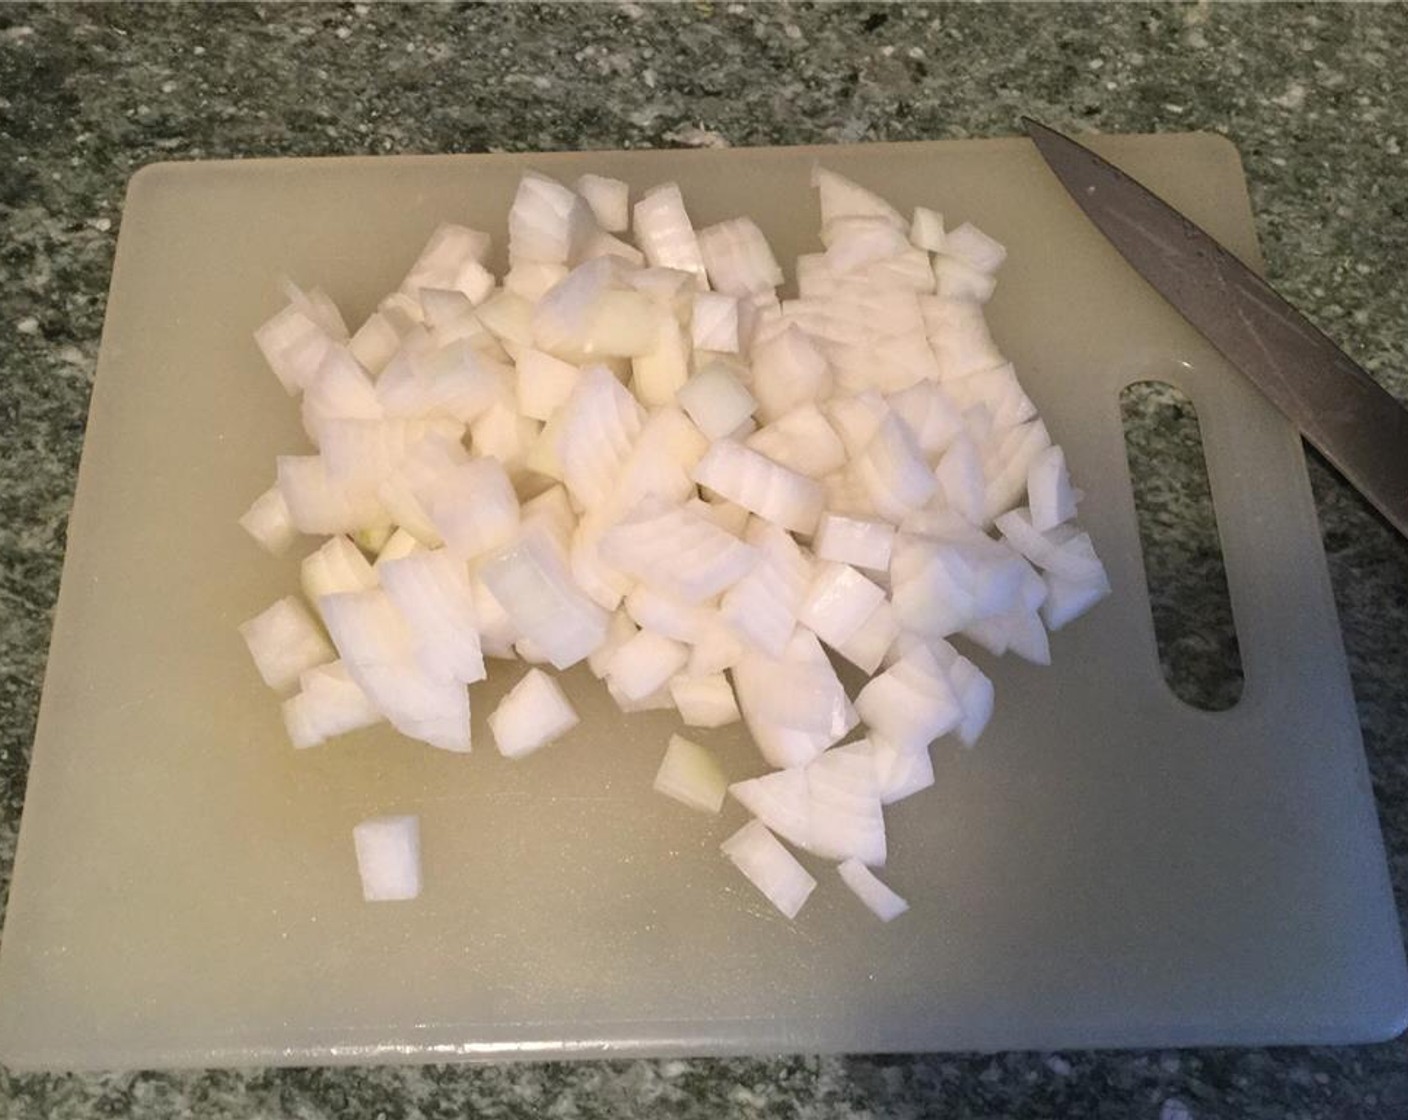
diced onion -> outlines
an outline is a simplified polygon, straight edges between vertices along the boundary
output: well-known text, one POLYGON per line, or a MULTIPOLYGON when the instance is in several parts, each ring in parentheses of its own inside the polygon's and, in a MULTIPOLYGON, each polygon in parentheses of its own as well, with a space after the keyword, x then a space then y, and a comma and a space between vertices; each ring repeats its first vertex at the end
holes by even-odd
POLYGON ((723 672, 695 676, 677 676, 671 680, 669 686, 671 695, 684 723, 688 726, 703 728, 717 728, 737 721, 740 716, 732 688, 723 672))
POLYGON ((713 362, 703 366, 678 390, 677 399, 691 419, 709 439, 722 438, 735 430, 752 415, 757 406, 757 402, 747 388, 721 363, 713 362))
POLYGON ((267 685, 281 691, 293 685, 303 671, 319 664, 333 660, 333 652, 322 632, 303 606, 294 598, 286 597, 277 601, 262 613, 242 624, 239 628, 259 672, 267 685))
POLYGON ((812 531, 823 509, 824 495, 818 483, 769 459, 765 456, 731 440, 716 440, 694 470, 694 478, 700 484, 782 528, 804 533, 812 531))
POLYGON ((750 821, 721 845, 721 850, 748 879, 788 919, 794 919, 816 886, 816 881, 771 833, 759 821, 750 821))
POLYGON ((706 228, 698 233, 698 244, 710 282, 716 290, 734 296, 749 296, 759 292, 770 292, 784 281, 783 273, 763 233, 750 218, 736 218, 706 228))
POLYGON ((915 207, 910 228, 910 241, 917 247, 932 253, 941 253, 944 249, 944 228, 942 215, 931 209, 923 207, 915 207))
POLYGON ((255 500, 239 521, 240 525, 267 551, 276 556, 283 554, 298 535, 288 507, 279 488, 273 485, 255 500))
POLYGON ((609 661, 606 670, 606 680, 613 691, 629 701, 640 701, 665 687, 671 678, 685 666, 689 658, 689 650, 684 644, 647 630, 641 630, 620 646, 609 661))
POLYGON ((534 668, 506 695, 489 718, 490 729, 499 752, 510 759, 520 759, 562 736, 579 722, 579 718, 557 682, 540 669, 534 668))
POLYGON ((722 807, 727 791, 727 782, 722 770, 709 752, 700 745, 678 735, 672 735, 653 784, 655 791, 705 813, 717 814, 722 807))
POLYGON ((300 691, 283 703, 283 711, 286 728, 295 747, 302 748, 314 746, 330 738, 381 722, 383 718, 381 712, 354 680, 340 660, 305 670, 299 677, 300 691))
POLYGON ((982 272, 995 272, 1006 258, 1006 250, 1002 245, 970 223, 963 223, 946 234, 942 251, 948 255, 958 257, 982 272))
POLYGON ((694 297, 691 321, 691 339, 694 350, 724 353, 738 353, 742 343, 739 299, 713 292, 699 292, 694 297))
POLYGON ((707 287, 705 267, 696 235, 685 208, 681 192, 676 184, 667 184, 652 189, 635 205, 633 213, 635 235, 639 246, 652 266, 681 270, 693 274, 701 288, 707 287))
POLYGON ((629 186, 623 181, 594 174, 584 174, 575 183, 575 190, 589 205, 597 222, 603 230, 614 233, 626 230, 629 224, 629 186))
POLYGON ((892 526, 881 521, 826 512, 821 516, 814 542, 814 548, 818 559, 888 573, 895 532, 892 526))
MULTIPOLYGON (((627 182, 588 173, 571 188, 535 171, 522 176, 508 216, 508 271, 491 272, 489 235, 445 223, 353 336, 327 293, 286 285, 287 305, 255 330, 257 347, 298 407, 313 452, 279 457, 275 482, 239 519, 251 538, 277 556, 299 532, 325 538, 301 561, 302 590, 327 630, 292 596, 240 626, 259 674, 280 692, 288 740, 300 750, 381 722, 443 751, 471 750, 470 687, 486 677, 486 657, 531 666, 487 719, 498 751, 518 760, 569 733, 579 717, 551 673, 585 661, 621 712, 674 712, 688 727, 719 728, 742 719, 770 772, 730 785, 711 751, 677 735, 668 742, 653 788, 707 814, 719 813, 727 789, 754 816, 721 849, 785 916, 795 917, 817 883, 777 838, 840 865, 840 878, 885 922, 908 906, 868 870, 888 858, 884 808, 934 785, 933 743, 945 735, 971 748, 994 716, 994 682, 955 646, 1049 663, 1049 637, 1111 591, 1091 538, 1075 522, 1080 493, 1012 364, 1003 359, 984 316, 1007 250, 969 222, 947 231, 938 211, 916 206, 909 220, 863 185, 817 167, 821 249, 796 258, 797 298, 779 298, 784 275, 760 226, 740 215, 696 231, 677 185, 655 186, 632 202, 627 182), (867 678, 852 697, 837 670, 845 661, 867 678)), ((414 898, 420 891, 418 823, 407 816, 368 819, 353 830, 365 898, 414 898)))
POLYGON ((848 859, 838 866, 839 875, 846 884, 866 906, 883 922, 888 922, 908 910, 910 904, 877 878, 871 870, 858 860, 848 859))
POLYGON ((419 820, 413 815, 377 817, 362 821, 353 829, 354 845, 364 901, 402 901, 416 899, 421 891, 419 820))

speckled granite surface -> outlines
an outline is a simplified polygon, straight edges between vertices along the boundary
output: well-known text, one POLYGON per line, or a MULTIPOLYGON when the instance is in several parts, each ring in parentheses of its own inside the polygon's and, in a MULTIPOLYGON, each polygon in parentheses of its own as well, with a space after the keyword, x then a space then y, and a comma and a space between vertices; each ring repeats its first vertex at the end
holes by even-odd
MULTIPOLYGON (((1064 128, 1112 131, 1217 130, 1242 150, 1271 278, 1401 397, 1408 398, 1408 83, 1399 58, 1408 39, 1408 9, 1397 7, 1048 6, 972 7, 770 6, 411 8, 361 4, 311 7, 0 6, 0 875, 9 873, 103 306, 127 177, 156 159, 918 139, 1011 134, 1023 112, 1064 128)), ((1408 1115, 1408 1055, 1399 1043, 1351 1049, 813 1059, 56 1076, 0 1075, 0 1116, 59 1118, 124 1115, 356 1117, 723 1116, 1395 1117, 1408 1115)), ((1408 551, 1345 485, 1316 463, 1311 469, 1401 909, 1408 900, 1408 551)), ((1170 659, 1193 695, 1216 696, 1216 643, 1170 659)), ((1196 569, 1199 588, 1216 584, 1215 562, 1189 529, 1169 570, 1196 569)), ((1136 406, 1141 431, 1151 439, 1174 405, 1153 399, 1136 406)), ((1193 524, 1167 489, 1156 516, 1167 524, 1193 524)))

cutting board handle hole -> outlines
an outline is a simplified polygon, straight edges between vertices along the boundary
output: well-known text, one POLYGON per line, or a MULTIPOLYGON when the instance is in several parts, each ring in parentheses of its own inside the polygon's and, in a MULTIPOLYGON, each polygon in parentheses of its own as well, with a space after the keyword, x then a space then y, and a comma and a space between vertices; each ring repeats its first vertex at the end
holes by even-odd
POLYGON ((1122 422, 1159 659, 1165 681, 1177 698, 1198 709, 1220 711, 1233 707, 1242 695, 1243 672, 1197 414, 1191 400, 1177 388, 1163 381, 1144 380, 1125 386, 1120 397, 1122 422))

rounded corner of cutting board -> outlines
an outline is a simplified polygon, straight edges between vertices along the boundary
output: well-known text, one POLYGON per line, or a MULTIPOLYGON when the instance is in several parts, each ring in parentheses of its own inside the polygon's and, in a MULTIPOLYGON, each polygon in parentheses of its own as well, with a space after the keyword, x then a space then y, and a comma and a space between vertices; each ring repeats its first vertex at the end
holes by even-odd
POLYGON ((162 190, 171 179, 178 179, 183 175, 189 173, 194 164, 183 161, 167 160, 160 160, 143 164, 128 178, 124 209, 130 208, 133 204, 145 201, 148 195, 162 190))
POLYGON ((1395 962, 1396 974, 1381 990, 1382 997, 1377 1006, 1365 1014, 1357 1025, 1353 1037, 1346 1039, 1347 1044, 1377 1044, 1391 1042, 1408 1033, 1408 965, 1401 950, 1395 962))
POLYGON ((1189 144, 1206 153, 1206 158, 1231 179, 1244 184, 1246 176, 1244 163, 1240 150, 1232 139, 1227 135, 1211 131, 1200 130, 1184 134, 1189 144))
POLYGON ((15 1072, 28 1072, 41 1068, 32 1050, 26 1047, 16 1028, 16 1024, 9 1020, 0 1011, 0 1070, 15 1072))

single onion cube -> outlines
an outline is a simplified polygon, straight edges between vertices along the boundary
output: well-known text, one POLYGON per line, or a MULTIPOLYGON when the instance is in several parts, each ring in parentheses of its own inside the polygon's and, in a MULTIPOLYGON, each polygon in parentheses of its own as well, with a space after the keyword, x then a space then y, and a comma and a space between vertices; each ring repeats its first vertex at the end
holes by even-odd
MULTIPOLYGON (((419 298, 426 324, 436 331, 455 329, 460 323, 472 321, 473 302, 465 292, 454 288, 420 287, 419 298)), ((480 301, 494 286, 493 277, 479 265, 481 282, 474 285, 472 290, 482 293, 479 297, 480 301), (488 277, 487 289, 482 286, 482 277, 488 277)))
POLYGON ((809 803, 808 834, 805 847, 818 856, 835 860, 854 858, 873 866, 883 865, 888 854, 877 770, 870 751, 851 751, 843 747, 824 752, 806 767, 809 803))
POLYGON ((318 745, 330 737, 373 725, 385 718, 353 678, 341 660, 311 668, 300 675, 300 692, 285 701, 282 708, 286 728, 295 747, 300 749, 318 745))
POLYGON ((536 522, 542 525, 564 554, 570 553, 572 536, 579 520, 564 487, 559 484, 551 487, 522 504, 520 515, 520 525, 531 525, 536 522))
POLYGON ((322 596, 342 592, 370 590, 377 586, 378 578, 371 565, 357 546, 345 536, 333 536, 317 550, 304 558, 301 567, 301 583, 305 595, 311 603, 317 604, 322 596))
POLYGON ((945 299, 970 301, 981 304, 990 299, 996 288, 996 282, 992 274, 979 270, 962 258, 940 254, 934 258, 933 271, 937 296, 945 299))
POLYGON ((340 484, 329 477, 325 463, 320 455, 279 456, 277 460, 278 486, 294 526, 301 532, 311 534, 330 534, 356 531, 386 523, 387 519, 374 490, 364 487, 340 484))
POLYGON ((885 218, 843 217, 827 223, 823 226, 822 238, 827 247, 825 255, 828 268, 839 276, 853 272, 873 263, 898 255, 909 246, 905 233, 885 218))
POLYGON ((875 510, 887 519, 898 523, 908 513, 925 505, 937 488, 938 484, 911 432, 902 420, 891 414, 885 416, 865 450, 855 460, 853 468, 875 510))
POLYGON ((789 919, 794 918, 816 886, 816 881, 801 864, 761 822, 752 820, 722 844, 721 849, 734 865, 789 919))
POLYGON ((798 618, 832 648, 838 648, 846 643, 864 624, 885 599, 884 590, 847 564, 826 563, 821 566, 799 611, 798 618))
POLYGON ((1048 590, 1048 596, 1040 608, 1042 617, 1050 630, 1055 631, 1081 615, 1110 593, 1111 586, 1102 567, 1095 575, 1081 580, 1066 579, 1050 571, 1043 577, 1048 590))
POLYGON ((716 814, 721 810, 727 789, 727 779, 713 756, 703 746, 677 735, 672 735, 653 784, 654 790, 702 812, 716 814))
POLYGON ((295 302, 287 305, 255 331, 254 338, 266 361, 288 393, 293 396, 303 389, 315 376, 323 360, 338 342, 310 313, 310 309, 295 302))
POLYGON ((394 606, 412 628, 417 661, 432 676, 445 676, 466 685, 483 679, 486 674, 476 615, 473 589, 466 566, 443 549, 421 550, 398 560, 385 562, 380 573, 381 583, 394 606))
POLYGON ((286 731, 295 749, 306 749, 319 745, 325 741, 326 737, 306 697, 301 693, 297 693, 283 702, 281 710, 286 731))
POLYGON ((936 253, 943 251, 945 237, 942 214, 924 207, 915 207, 910 229, 910 242, 920 249, 936 253))
POLYGON ((761 417, 767 421, 774 421, 804 403, 820 401, 831 395, 833 380, 829 363, 811 337, 794 325, 788 324, 774 336, 760 340, 755 337, 751 351, 753 390, 759 402, 761 417))
POLYGON ((715 617, 712 623, 693 644, 687 671, 690 676, 705 676, 731 668, 743 657, 744 647, 735 631, 723 619, 715 617))
POLYGON ((846 659, 868 675, 872 674, 879 668, 891 646, 900 633, 900 626, 891 603, 887 600, 881 603, 849 638, 833 648, 846 659))
POLYGON ((784 275, 763 233, 751 218, 733 218, 698 231, 697 240, 709 280, 715 289, 730 295, 745 297, 760 292, 769 292, 783 282, 784 275))
POLYGON ((1077 494, 1071 483, 1063 451, 1059 446, 1053 445, 1044 449, 1034 457, 1028 470, 1027 483, 1032 526, 1039 532, 1047 532, 1074 517, 1076 513, 1077 494))
POLYGON ((565 669, 589 656, 605 639, 609 615, 579 590, 549 530, 540 521, 523 529, 517 542, 489 556, 477 573, 520 637, 529 638, 549 656, 555 668, 565 669))
POLYGON ((820 479, 842 469, 847 463, 845 446, 828 420, 814 403, 806 402, 779 417, 747 438, 746 445, 790 469, 813 478, 820 479))
POLYGON ((599 646, 589 655, 588 662, 591 673, 600 680, 605 678, 612 658, 620 647, 638 632, 638 627, 624 610, 616 610, 610 616, 606 636, 599 646))
POLYGON ((503 276, 503 287, 509 292, 535 303, 567 276, 570 270, 564 264, 520 260, 503 276))
POLYGON ((862 720, 877 734, 893 742, 901 749, 919 749, 959 726, 964 716, 964 710, 948 679, 926 646, 918 646, 908 652, 886 671, 872 678, 858 695, 854 704, 862 720))
POLYGON ((581 176, 574 184, 576 192, 587 202, 599 226, 604 230, 614 233, 626 230, 629 225, 629 185, 623 181, 589 173, 581 176))
POLYGON ((383 564, 402 558, 420 550, 424 547, 416 537, 403 528, 398 527, 377 552, 377 558, 373 565, 374 570, 383 564))
POLYGON ((683 644, 648 630, 642 630, 620 645, 608 664, 606 680, 610 686, 628 700, 638 701, 654 693, 666 685, 670 679, 684 667, 689 659, 689 648, 683 644))
POLYGON ((650 496, 638 504, 631 514, 607 531, 601 539, 600 557, 623 573, 639 579, 690 604, 699 605, 733 586, 748 574, 760 559, 756 550, 717 525, 706 513, 708 504, 676 506, 650 496))
POLYGON ((523 464, 543 428, 542 423, 515 411, 510 399, 498 401, 491 405, 470 424, 471 443, 476 456, 490 458, 509 468, 515 468, 523 464))
POLYGON ((398 901, 415 899, 421 892, 419 821, 415 815, 377 817, 362 821, 352 830, 364 901, 398 901))
POLYGON ((868 740, 880 787, 880 797, 883 804, 889 805, 905 799, 934 785, 935 776, 928 746, 903 748, 872 733, 868 740))
POLYGON ((943 454, 935 471, 935 475, 946 504, 971 524, 977 525, 983 522, 986 509, 985 477, 976 444, 966 434, 953 441, 943 454))
POLYGON ((994 708, 995 691, 991 681, 972 661, 960 656, 948 669, 948 678, 963 711, 963 716, 955 730, 965 748, 973 746, 991 718, 994 708))
POLYGON ((518 501, 511 482, 501 462, 492 457, 480 457, 446 469, 434 483, 426 487, 421 495, 436 530, 441 534, 449 551, 460 559, 470 559, 509 543, 517 533, 520 513, 518 501))
POLYGON ((690 361, 690 343, 685 331, 670 313, 661 311, 654 344, 647 351, 632 358, 632 376, 631 387, 638 400, 647 407, 656 408, 671 404, 689 377, 690 361))
POLYGON ((261 676, 267 685, 281 691, 293 685, 304 670, 334 660, 336 655, 322 632, 304 607, 294 598, 290 596, 277 601, 262 613, 240 625, 239 630, 244 638, 261 676))
POLYGON ((510 262, 533 261, 552 263, 568 263, 575 257, 596 228, 596 221, 588 203, 550 177, 534 172, 527 172, 521 178, 508 217, 510 262))
POLYGON ((650 630, 677 641, 691 643, 702 635, 716 615, 711 607, 692 605, 666 592, 660 591, 645 583, 639 583, 629 592, 623 603, 625 611, 640 628, 650 630))
POLYGON ((731 686, 722 671, 701 676, 676 676, 669 683, 670 693, 686 725, 693 727, 714 728, 733 723, 741 717, 731 686))
POLYGON ((711 440, 722 438, 735 430, 752 415, 758 404, 749 390, 736 378, 727 365, 718 361, 705 364, 678 391, 676 399, 692 421, 711 440))
POLYGON ((289 509, 278 486, 274 485, 259 496, 239 519, 239 523, 266 551, 276 556, 283 554, 298 534, 293 522, 289 509))
POLYGON ((442 224, 432 234, 424 248, 402 283, 401 290, 413 295, 424 289, 460 289, 478 296, 473 302, 481 302, 486 289, 493 289, 493 279, 483 268, 482 263, 490 250, 491 238, 484 232, 452 224, 442 224))
POLYGON ((798 847, 806 847, 810 842, 812 827, 811 795, 807 771, 804 766, 791 766, 731 785, 728 790, 738 802, 763 825, 798 847))
POLYGON ((702 486, 787 530, 808 534, 812 533, 824 507, 825 492, 818 482, 794 471, 737 442, 721 439, 714 442, 693 470, 693 479, 702 486))
POLYGON ((578 724, 579 717, 556 681, 542 670, 536 668, 529 671, 524 677, 501 701, 487 721, 500 754, 512 759, 522 758, 548 744, 578 724))
POLYGON ((902 216, 883 198, 839 174, 816 165, 811 173, 811 186, 818 191, 821 216, 823 226, 839 219, 856 217, 881 219, 898 228, 905 226, 902 216))
POLYGON ((476 318, 498 341, 506 352, 512 357, 533 345, 533 330, 532 321, 535 306, 533 302, 509 289, 503 289, 476 308, 476 318))
POLYGON ((970 223, 964 223, 946 234, 943 252, 950 256, 958 257, 982 272, 995 272, 1006 259, 1006 250, 1003 245, 970 223))
POLYGON ((888 922, 908 910, 909 903, 888 887, 863 863, 856 859, 849 859, 839 864, 838 871, 843 881, 872 912, 884 922, 888 922))
POLYGON ((882 572, 888 571, 895 533, 894 526, 880 520, 848 516, 825 511, 821 516, 814 541, 814 549, 819 559, 882 572))
POLYGON ((699 289, 707 289, 706 272, 697 237, 687 213, 679 187, 672 182, 651 188, 633 207, 632 215, 636 242, 651 266, 685 271, 694 274, 699 289))
POLYGON ((577 367, 541 350, 529 349, 521 353, 516 364, 517 375, 516 396, 519 411, 530 418, 546 421, 570 396, 579 374, 577 367))
POLYGON ((348 347, 353 357, 372 375, 379 374, 399 349, 401 344, 400 336, 389 318, 380 312, 374 312, 351 338, 348 347))
POLYGON ((695 295, 690 323, 691 327, 691 339, 694 349, 717 352, 736 353, 740 351, 740 318, 739 301, 734 297, 714 292, 699 292, 695 295))

